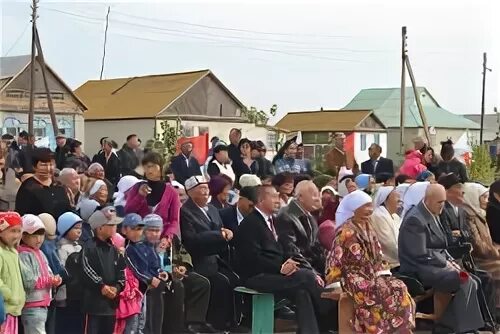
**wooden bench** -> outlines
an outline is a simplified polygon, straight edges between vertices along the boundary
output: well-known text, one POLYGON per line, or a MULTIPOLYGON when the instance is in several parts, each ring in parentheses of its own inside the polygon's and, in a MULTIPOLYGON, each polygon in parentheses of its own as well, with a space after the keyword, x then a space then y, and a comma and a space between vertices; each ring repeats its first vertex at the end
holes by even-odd
POLYGON ((244 287, 236 287, 233 291, 240 293, 250 295, 252 296, 252 323, 251 334, 269 334, 274 332, 274 310, 275 304, 274 299, 274 295, 269 293, 261 293, 257 291, 244 287))

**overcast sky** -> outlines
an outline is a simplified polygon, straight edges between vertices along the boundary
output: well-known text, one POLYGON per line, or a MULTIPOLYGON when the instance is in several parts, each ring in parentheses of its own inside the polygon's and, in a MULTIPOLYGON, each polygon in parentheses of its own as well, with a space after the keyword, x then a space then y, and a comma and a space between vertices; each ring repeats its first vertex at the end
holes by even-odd
MULTIPOLYGON (((343 108, 361 88, 400 87, 401 26, 408 26, 408 51, 418 85, 425 86, 443 107, 457 114, 480 113, 481 93, 482 52, 488 52, 489 65, 494 71, 487 74, 486 110, 491 113, 494 106, 500 107, 500 38, 498 20, 500 9, 500 1, 400 1, 236 1, 137 1, 133 2, 99 1, 55 1, 40 0, 38 25, 46 60, 73 89, 88 80, 99 78, 107 5, 111 8, 104 78, 109 78, 211 69, 244 104, 265 109, 277 103, 280 117, 289 111, 343 108)), ((0 0, 1 56, 30 53, 30 1, 0 0)))

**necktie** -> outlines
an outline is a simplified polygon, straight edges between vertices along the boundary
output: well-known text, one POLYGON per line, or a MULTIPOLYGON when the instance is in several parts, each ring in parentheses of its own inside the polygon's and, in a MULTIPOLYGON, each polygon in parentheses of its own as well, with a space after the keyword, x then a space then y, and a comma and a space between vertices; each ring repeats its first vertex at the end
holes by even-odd
POLYGON ((278 237, 274 226, 274 222, 273 221, 272 216, 268 218, 269 227, 276 241, 277 241, 278 237))
POLYGON ((375 174, 378 163, 378 160, 374 160, 376 161, 373 161, 373 173, 375 174))

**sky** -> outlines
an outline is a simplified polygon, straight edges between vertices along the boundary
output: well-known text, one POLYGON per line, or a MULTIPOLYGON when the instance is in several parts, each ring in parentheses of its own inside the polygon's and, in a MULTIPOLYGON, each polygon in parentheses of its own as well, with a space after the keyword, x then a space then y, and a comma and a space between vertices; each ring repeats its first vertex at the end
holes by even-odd
MULTIPOLYGON (((399 87, 401 78, 401 26, 408 26, 407 49, 418 86, 425 86, 442 107, 457 114, 481 113, 482 52, 488 53, 488 67, 494 71, 486 73, 486 112, 493 112, 494 105, 500 107, 500 42, 498 22, 500 2, 492 0, 466 1, 394 1, 390 0, 312 1, 283 0, 225 1, 78 1, 58 1, 40 0, 37 23, 46 61, 74 90, 90 79, 100 79, 106 12, 110 5, 104 74, 103 78, 111 78, 210 69, 245 105, 267 110, 274 104, 278 104, 278 114, 271 123, 291 111, 343 108, 361 89, 370 88, 399 87)), ((30 14, 30 1, 0 0, 0 55, 5 56, 29 54, 31 45, 30 14)))

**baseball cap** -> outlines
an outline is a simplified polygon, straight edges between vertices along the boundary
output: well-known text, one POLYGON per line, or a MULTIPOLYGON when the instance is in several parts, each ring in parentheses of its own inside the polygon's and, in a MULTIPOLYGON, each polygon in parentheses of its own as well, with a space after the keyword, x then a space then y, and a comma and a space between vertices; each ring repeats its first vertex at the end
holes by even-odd
POLYGON ((117 217, 116 209, 112 206, 108 206, 96 211, 89 217, 88 222, 92 230, 94 230, 105 225, 116 225, 120 224, 124 219, 117 217))
POLYGON ((29 234, 33 234, 35 232, 39 230, 44 230, 45 232, 45 226, 42 221, 38 216, 31 214, 27 214, 22 217, 22 228, 23 232, 25 232, 29 234))
POLYGON ((198 176, 193 176, 186 180, 185 183, 185 187, 186 191, 193 189, 202 184, 208 184, 208 181, 202 176, 198 176))
POLYGON ((57 224, 57 231, 60 236, 63 237, 78 223, 82 222, 82 218, 81 218, 76 214, 72 212, 65 212, 65 213, 61 215, 58 219, 57 224))
POLYGON ((16 212, 11 211, 7 212, 0 212, 0 232, 2 232, 11 227, 19 225, 22 225, 22 220, 21 216, 16 212))
POLYGON ((146 228, 158 228, 162 229, 163 227, 163 220, 159 215, 155 214, 149 214, 145 216, 143 221, 145 225, 146 228))
POLYGON ((145 225, 141 216, 135 213, 129 213, 123 218, 122 227, 127 227, 132 228, 145 225))

